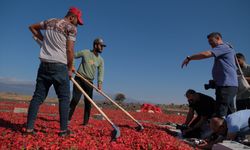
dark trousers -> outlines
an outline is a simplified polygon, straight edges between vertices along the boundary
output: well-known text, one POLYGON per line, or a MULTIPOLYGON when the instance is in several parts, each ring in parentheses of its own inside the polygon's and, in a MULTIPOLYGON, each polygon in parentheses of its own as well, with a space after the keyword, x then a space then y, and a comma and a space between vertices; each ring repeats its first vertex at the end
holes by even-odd
MULTIPOLYGON (((79 102, 82 95, 82 93, 74 84, 73 89, 73 93, 72 98, 70 104, 69 118, 67 119, 71 120, 73 114, 77 105, 79 102)), ((84 115, 83 124, 86 125, 88 123, 91 111, 91 103, 84 95, 84 115)), ((75 80, 82 88, 88 95, 91 99, 93 96, 93 87, 92 87, 86 83, 80 78, 76 76, 75 79, 75 80)), ((90 81, 91 83, 93 82, 91 81, 90 81)))
POLYGON ((33 129, 34 127, 34 123, 36 119, 39 108, 39 106, 43 103, 47 96, 50 87, 53 85, 59 100, 59 104, 60 124, 60 130, 67 130, 67 124, 69 108, 70 96, 70 83, 69 79, 67 66, 65 64, 55 63, 47 63, 41 62, 40 66, 39 67, 36 82, 36 88, 28 109, 27 125, 27 129, 33 129))
POLYGON ((237 111, 246 109, 250 109, 250 98, 245 98, 247 99, 242 99, 236 100, 236 105, 237 111))
POLYGON ((215 92, 216 98, 216 113, 215 115, 219 117, 224 117, 236 111, 235 103, 235 99, 237 92, 237 87, 231 86, 219 86, 217 87, 216 88, 216 94, 215 92))

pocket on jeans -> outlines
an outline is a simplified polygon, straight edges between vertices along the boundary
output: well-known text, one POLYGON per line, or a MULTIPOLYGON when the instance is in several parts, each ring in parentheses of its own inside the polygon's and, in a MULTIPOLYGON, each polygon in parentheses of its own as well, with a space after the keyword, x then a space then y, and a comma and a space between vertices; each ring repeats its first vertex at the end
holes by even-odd
POLYGON ((66 84, 64 83, 69 81, 69 80, 67 67, 63 67, 65 68, 61 67, 57 72, 55 77, 57 81, 63 84, 66 84))

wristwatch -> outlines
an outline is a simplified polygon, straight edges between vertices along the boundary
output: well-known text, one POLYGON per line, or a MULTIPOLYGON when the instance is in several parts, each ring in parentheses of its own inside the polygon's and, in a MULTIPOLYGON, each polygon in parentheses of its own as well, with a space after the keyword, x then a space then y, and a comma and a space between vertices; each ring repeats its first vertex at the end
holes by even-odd
POLYGON ((186 59, 190 61, 191 60, 190 56, 187 56, 186 59))

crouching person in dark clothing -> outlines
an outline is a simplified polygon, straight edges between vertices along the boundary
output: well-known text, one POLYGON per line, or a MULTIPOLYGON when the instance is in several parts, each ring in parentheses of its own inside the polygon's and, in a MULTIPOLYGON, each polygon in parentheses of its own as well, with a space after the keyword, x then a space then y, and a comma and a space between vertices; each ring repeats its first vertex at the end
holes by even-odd
POLYGON ((188 89, 185 95, 187 97, 189 105, 189 111, 187 115, 186 120, 184 124, 184 126, 187 126, 187 128, 183 130, 182 131, 183 137, 186 138, 202 138, 201 134, 204 132, 202 128, 206 125, 210 125, 208 123, 208 121, 212 116, 215 111, 215 100, 211 97, 201 93, 199 93, 191 89, 188 89), (196 111, 197 116, 195 117, 194 115, 196 111))

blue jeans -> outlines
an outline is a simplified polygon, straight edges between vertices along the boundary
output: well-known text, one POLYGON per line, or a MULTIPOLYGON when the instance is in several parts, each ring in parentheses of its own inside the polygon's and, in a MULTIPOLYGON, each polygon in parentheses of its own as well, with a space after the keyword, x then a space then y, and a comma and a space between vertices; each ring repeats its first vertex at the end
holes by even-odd
POLYGON ((36 82, 36 88, 32 99, 29 106, 27 121, 27 129, 33 129, 34 125, 40 105, 43 103, 47 96, 50 87, 53 85, 59 100, 59 104, 60 126, 60 130, 67 130, 67 125, 69 108, 70 98, 70 83, 69 79, 67 66, 65 64, 55 63, 49 63, 41 62, 40 66, 39 67, 36 82))
POLYGON ((216 98, 216 116, 219 117, 224 117, 236 111, 235 100, 235 99, 237 92, 238 88, 233 86, 220 86, 216 87, 216 94, 215 92, 216 98))

